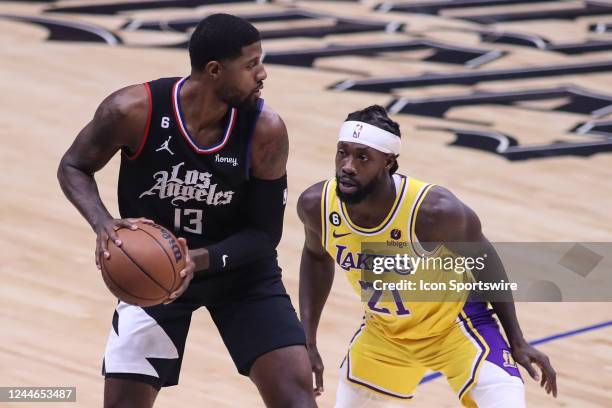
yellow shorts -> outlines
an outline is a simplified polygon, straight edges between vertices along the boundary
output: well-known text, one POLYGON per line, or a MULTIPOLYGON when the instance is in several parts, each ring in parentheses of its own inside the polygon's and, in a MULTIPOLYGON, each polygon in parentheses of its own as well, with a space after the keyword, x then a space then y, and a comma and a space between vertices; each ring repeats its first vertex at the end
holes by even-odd
POLYGON ((480 369, 485 359, 497 365, 513 376, 521 377, 511 357, 510 351, 490 311, 480 306, 471 310, 479 312, 471 318, 469 308, 463 310, 457 318, 457 322, 443 334, 434 337, 422 339, 406 339, 390 338, 374 325, 362 324, 350 343, 349 350, 341 366, 348 382, 390 397, 402 399, 411 399, 418 384, 428 370, 441 372, 445 377, 465 407, 477 407, 467 394, 478 379, 480 369))

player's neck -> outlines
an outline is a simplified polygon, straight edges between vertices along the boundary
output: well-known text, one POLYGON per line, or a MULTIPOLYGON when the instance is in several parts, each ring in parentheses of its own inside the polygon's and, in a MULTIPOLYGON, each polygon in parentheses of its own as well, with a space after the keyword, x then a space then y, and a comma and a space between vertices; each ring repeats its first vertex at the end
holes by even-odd
POLYGON ((390 176, 386 182, 378 183, 372 192, 361 202, 354 204, 346 204, 347 211, 352 222, 363 228, 372 228, 378 226, 385 219, 392 208, 396 197, 395 181, 390 176))
POLYGON ((183 119, 187 124, 191 132, 195 135, 201 132, 208 132, 223 128, 225 124, 223 120, 228 110, 228 105, 217 98, 211 87, 204 83, 204 81, 198 79, 188 78, 182 87, 178 96, 180 103, 183 119))

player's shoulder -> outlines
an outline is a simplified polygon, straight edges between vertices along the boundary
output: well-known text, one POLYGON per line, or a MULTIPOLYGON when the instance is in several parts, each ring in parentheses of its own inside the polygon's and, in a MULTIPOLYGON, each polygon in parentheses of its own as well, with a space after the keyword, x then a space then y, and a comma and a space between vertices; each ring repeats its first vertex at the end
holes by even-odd
POLYGON ((422 222, 428 224, 434 224, 446 218, 458 215, 462 210, 462 203, 451 191, 444 187, 435 185, 427 192, 419 209, 418 218, 422 222))
POLYGON ((321 209, 321 200, 323 188, 325 181, 319 181, 302 192, 298 200, 297 207, 298 215, 304 224, 313 225, 320 225, 321 221, 321 217, 320 213, 321 209))
POLYGON ((107 120, 117 121, 146 119, 148 114, 150 102, 149 92, 144 84, 135 84, 116 90, 105 98, 100 105, 96 114, 100 119, 107 120))
POLYGON ((99 106, 94 116, 93 125, 97 129, 99 134, 106 140, 113 140, 118 146, 126 146, 134 151, 140 144, 146 128, 146 124, 149 118, 150 106, 149 94, 144 84, 138 84, 125 87, 114 92, 105 98, 99 106))
POLYGON ((280 115, 267 104, 263 104, 255 128, 255 136, 259 139, 266 139, 271 141, 275 139, 286 137, 287 133, 286 127, 280 115))
POLYGON ((251 149, 252 160, 251 161, 253 175, 258 178, 267 179, 276 179, 282 176, 286 173, 286 168, 289 152, 289 143, 287 130, 280 116, 270 108, 264 105, 257 121, 252 138, 251 149))
POLYGON ((480 220, 473 210, 472 210, 448 189, 438 186, 433 186, 424 199, 417 214, 416 225, 416 230, 419 240, 426 242, 460 242, 469 241, 471 238, 479 236, 481 229, 480 220))

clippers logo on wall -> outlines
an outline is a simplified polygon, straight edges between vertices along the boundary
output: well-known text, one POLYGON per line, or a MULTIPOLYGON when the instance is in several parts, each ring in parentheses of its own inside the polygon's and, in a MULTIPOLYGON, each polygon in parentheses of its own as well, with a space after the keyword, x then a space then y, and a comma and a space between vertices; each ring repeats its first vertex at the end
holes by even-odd
MULTIPOLYGON (((374 97, 387 96, 386 106, 392 114, 405 115, 416 132, 446 132, 456 137, 448 146, 489 153, 517 162, 532 159, 551 159, 561 156, 585 157, 612 151, 612 89, 603 75, 612 73, 612 61, 604 54, 612 49, 612 39, 607 34, 612 16, 612 2, 564 2, 547 0, 511 0, 461 0, 366 2, 355 0, 334 1, 334 9, 314 1, 306 11, 291 3, 268 0, 212 0, 72 1, 36 0, 40 11, 34 14, 1 14, 0 19, 45 27, 49 31, 47 41, 94 42, 115 46, 162 48, 187 48, 190 33, 204 16, 220 10, 220 6, 231 5, 233 13, 248 20, 259 28, 265 47, 264 63, 297 67, 338 76, 326 86, 330 92, 360 92, 361 99, 369 93, 374 97), (553 38, 546 28, 551 21, 563 23, 569 33, 564 38, 553 38), (470 107, 490 107, 491 115, 472 115, 470 107), (427 25, 419 26, 411 16, 426 15, 427 25), (309 46, 297 47, 295 42, 307 39, 309 46), (589 18, 588 24, 580 23, 582 18, 589 18), (104 17, 113 22, 104 26, 104 17), (151 34, 148 42, 141 39, 151 34)), ((352 136, 359 138, 360 130, 356 128, 352 136)))

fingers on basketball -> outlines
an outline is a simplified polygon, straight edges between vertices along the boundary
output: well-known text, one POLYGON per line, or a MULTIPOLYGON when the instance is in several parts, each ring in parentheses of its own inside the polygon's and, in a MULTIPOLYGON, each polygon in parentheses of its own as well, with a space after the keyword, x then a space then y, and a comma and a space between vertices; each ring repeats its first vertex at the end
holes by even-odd
MULTIPOLYGON (((151 306, 159 304, 165 301, 171 293, 175 292, 183 281, 178 275, 179 271, 185 268, 185 258, 181 252, 177 238, 169 231, 155 224, 148 225, 141 223, 135 231, 130 228, 121 228, 116 230, 123 242, 121 246, 110 245, 108 249, 112 254, 111 258, 100 257, 99 261, 101 265, 102 275, 107 286, 116 297, 127 303, 140 306, 151 306)), ((104 234, 100 235, 101 240, 104 234)))

